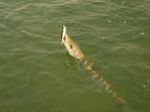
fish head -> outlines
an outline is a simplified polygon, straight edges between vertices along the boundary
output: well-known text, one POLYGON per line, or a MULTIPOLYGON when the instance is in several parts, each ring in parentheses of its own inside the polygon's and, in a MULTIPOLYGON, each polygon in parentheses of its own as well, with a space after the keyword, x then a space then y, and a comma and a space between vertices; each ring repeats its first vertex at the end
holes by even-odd
POLYGON ((65 44, 64 45, 68 51, 70 55, 77 59, 80 59, 84 57, 84 55, 80 49, 79 48, 77 44, 67 35, 66 31, 66 27, 64 25, 63 28, 61 38, 61 44, 65 44))
POLYGON ((63 26, 63 28, 61 36, 61 44, 64 44, 66 33, 66 26, 63 26))
POLYGON ((63 44, 66 48, 71 56, 75 57, 76 53, 76 49, 73 47, 74 43, 73 42, 67 34, 66 31, 66 26, 63 25, 63 27, 61 37, 61 44, 63 44))

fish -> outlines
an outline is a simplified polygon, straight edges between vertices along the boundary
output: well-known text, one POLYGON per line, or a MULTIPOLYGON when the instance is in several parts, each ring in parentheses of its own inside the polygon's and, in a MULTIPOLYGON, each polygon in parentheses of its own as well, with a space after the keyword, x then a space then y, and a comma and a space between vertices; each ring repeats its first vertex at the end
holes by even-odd
POLYGON ((74 58, 79 62, 80 62, 85 70, 90 74, 91 74, 92 78, 96 80, 100 86, 101 87, 109 93, 111 93, 112 96, 115 102, 119 107, 120 108, 122 108, 125 103, 125 102, 112 88, 111 84, 107 83, 109 82, 105 80, 102 75, 99 74, 95 69, 93 62, 90 61, 81 50, 75 41, 72 40, 70 36, 68 36, 67 31, 66 25, 65 27, 63 24, 63 27, 61 37, 61 44, 63 44, 66 48, 70 55, 74 58))

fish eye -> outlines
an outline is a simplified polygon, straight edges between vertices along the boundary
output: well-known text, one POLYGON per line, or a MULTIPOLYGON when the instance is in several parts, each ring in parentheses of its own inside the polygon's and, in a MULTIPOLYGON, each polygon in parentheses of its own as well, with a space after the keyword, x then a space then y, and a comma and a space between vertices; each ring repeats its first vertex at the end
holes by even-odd
POLYGON ((64 37, 63 39, 65 42, 66 38, 66 37, 64 37))
POLYGON ((71 44, 70 46, 71 50, 73 47, 71 44))

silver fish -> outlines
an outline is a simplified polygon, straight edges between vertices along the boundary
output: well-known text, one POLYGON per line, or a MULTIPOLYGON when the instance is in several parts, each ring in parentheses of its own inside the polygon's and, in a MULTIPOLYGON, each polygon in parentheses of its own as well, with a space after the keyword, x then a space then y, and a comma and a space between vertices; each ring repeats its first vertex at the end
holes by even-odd
POLYGON ((94 67, 92 62, 88 60, 84 54, 80 49, 76 43, 67 35, 66 31, 66 27, 64 25, 63 28, 61 39, 61 44, 65 44, 64 45, 68 51, 70 55, 79 61, 87 71, 91 74, 93 79, 97 80, 97 81, 103 89, 104 88, 107 92, 111 93, 114 99, 115 103, 118 103, 116 104, 120 107, 122 107, 125 102, 122 98, 117 95, 116 92, 114 92, 110 84, 105 80, 104 79, 100 74, 95 71, 97 70, 94 70, 94 67))

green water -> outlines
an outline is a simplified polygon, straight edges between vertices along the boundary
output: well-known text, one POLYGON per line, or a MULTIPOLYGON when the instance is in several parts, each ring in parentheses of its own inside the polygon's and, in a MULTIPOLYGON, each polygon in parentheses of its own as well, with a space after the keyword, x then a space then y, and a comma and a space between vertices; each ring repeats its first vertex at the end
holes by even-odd
POLYGON ((70 57, 64 46, 60 45, 60 36, 62 28, 62 25, 66 25, 68 29, 68 33, 78 44, 87 57, 93 61, 97 71, 109 82, 112 84, 113 88, 126 102, 122 111, 125 112, 150 112, 150 37, 150 0, 68 0, 0 0, 0 112, 119 112, 121 111, 114 103, 110 94, 100 88, 87 72, 83 70, 81 66, 70 57))

